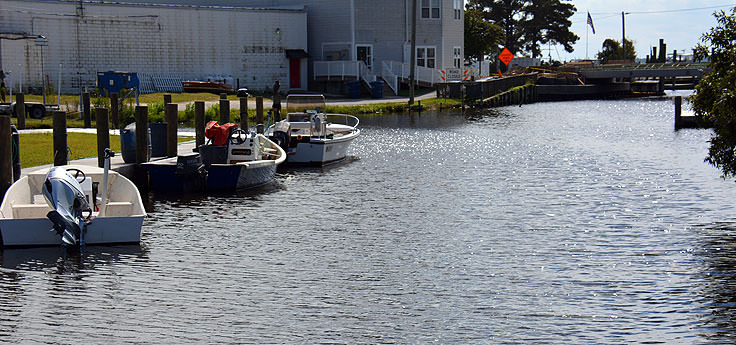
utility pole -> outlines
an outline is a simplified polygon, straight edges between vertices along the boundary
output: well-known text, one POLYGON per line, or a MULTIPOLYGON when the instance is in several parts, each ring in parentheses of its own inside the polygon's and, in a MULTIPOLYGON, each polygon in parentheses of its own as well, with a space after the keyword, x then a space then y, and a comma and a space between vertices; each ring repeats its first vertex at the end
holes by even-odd
POLYGON ((411 27, 411 41, 410 48, 411 46, 410 59, 410 72, 409 76, 410 82, 410 87, 409 106, 413 105, 414 101, 414 92, 416 61, 416 22, 417 4, 417 0, 412 0, 411 27))
POLYGON ((625 13, 623 10, 621 14, 622 16, 622 60, 625 60, 626 55, 625 46, 626 48, 625 37, 625 13))

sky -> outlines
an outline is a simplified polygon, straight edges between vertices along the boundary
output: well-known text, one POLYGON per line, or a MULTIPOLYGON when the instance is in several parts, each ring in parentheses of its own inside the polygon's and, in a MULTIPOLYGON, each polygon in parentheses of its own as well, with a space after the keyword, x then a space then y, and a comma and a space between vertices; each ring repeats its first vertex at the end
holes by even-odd
MULTIPOLYGON (((622 34, 622 11, 629 12, 625 17, 626 38, 633 41, 639 58, 643 58, 650 53, 650 47, 658 47, 660 37, 665 40, 669 55, 675 49, 680 53, 692 53, 692 49, 700 40, 701 36, 716 24, 713 13, 719 10, 728 10, 736 5, 736 1, 720 0, 619 0, 615 1, 605 0, 561 0, 573 4, 577 9, 576 14, 571 17, 572 25, 571 30, 580 37, 574 46, 574 53, 567 53, 562 46, 551 47, 552 58, 556 60, 569 61, 575 59, 594 58, 600 50, 604 40, 610 37, 620 42, 622 34), (587 24, 587 14, 589 10, 597 33, 593 34, 587 24), (586 54, 586 30, 588 47, 586 54)), ((545 58, 549 57, 549 48, 544 51, 545 58)))

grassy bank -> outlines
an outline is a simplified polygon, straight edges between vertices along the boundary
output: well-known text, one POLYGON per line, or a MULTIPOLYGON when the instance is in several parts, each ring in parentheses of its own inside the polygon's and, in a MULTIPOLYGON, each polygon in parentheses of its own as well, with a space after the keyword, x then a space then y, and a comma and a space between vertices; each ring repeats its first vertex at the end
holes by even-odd
MULTIPOLYGON (((22 168, 44 165, 53 163, 53 133, 22 133, 19 135, 20 147, 20 159, 22 168)), ((69 148, 69 160, 92 157, 97 157, 97 138, 96 134, 82 133, 72 133, 67 133, 67 144, 69 148)), ((111 135, 110 138, 111 149, 119 155, 121 143, 120 136, 115 135, 111 135)), ((192 140, 195 138, 189 137, 179 137, 179 142, 192 140)))

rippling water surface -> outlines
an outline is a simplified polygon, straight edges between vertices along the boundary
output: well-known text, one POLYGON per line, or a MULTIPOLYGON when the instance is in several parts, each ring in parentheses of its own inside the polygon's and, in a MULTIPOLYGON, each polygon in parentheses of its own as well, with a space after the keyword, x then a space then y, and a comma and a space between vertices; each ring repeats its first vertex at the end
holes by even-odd
POLYGON ((153 195, 140 246, 90 247, 82 254, 64 254, 58 249, 3 251, 0 273, 0 343, 587 343, 736 343, 736 183, 721 179, 717 170, 705 163, 710 130, 674 130, 670 99, 549 103, 502 108, 468 116, 452 113, 362 117, 363 135, 353 143, 348 161, 324 168, 284 170, 272 186, 242 193, 180 199, 153 195))

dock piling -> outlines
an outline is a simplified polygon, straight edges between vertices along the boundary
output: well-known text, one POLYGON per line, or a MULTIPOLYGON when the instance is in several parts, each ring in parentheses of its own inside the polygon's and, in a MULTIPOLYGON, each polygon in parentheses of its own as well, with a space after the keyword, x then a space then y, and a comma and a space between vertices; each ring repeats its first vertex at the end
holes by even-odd
POLYGON ((172 103, 172 95, 170 94, 164 94, 163 97, 164 101, 164 105, 166 105, 170 103, 172 103))
POLYGON ((0 116, 0 199, 4 197, 5 193, 9 189, 13 182, 12 153, 11 144, 12 146, 11 137, 11 121, 10 116, 0 116))
POLYGON ((83 114, 84 128, 91 128, 91 118, 90 97, 90 93, 85 91, 82 95, 83 103, 83 114))
POLYGON ((97 142, 98 148, 97 152, 98 156, 98 167, 104 168, 104 155, 105 149, 110 148, 109 123, 108 109, 104 108, 95 108, 95 113, 97 132, 97 142))
POLYGON ((195 140, 197 149, 200 146, 205 144, 205 103, 202 101, 195 101, 194 105, 195 117, 195 140))
POLYGON ((149 158, 148 153, 148 106, 136 106, 135 111, 135 116, 136 130, 135 134, 136 140, 136 163, 140 164, 147 162, 149 158))
POLYGON ((241 97, 240 100, 240 128, 241 128, 247 131, 249 130, 248 125, 248 106, 247 97, 241 97))
POLYGON ((25 116, 26 112, 25 110, 24 93, 20 92, 16 94, 16 103, 15 110, 17 118, 18 125, 18 129, 26 129, 25 120, 25 116))
POLYGON ((674 98, 675 112, 675 129, 679 129, 683 127, 682 120, 682 96, 675 96, 674 98))
POLYGON ((167 157, 176 157, 178 154, 177 149, 178 143, 177 139, 178 127, 178 105, 174 103, 167 103, 165 106, 165 113, 167 125, 167 157))
POLYGON ((112 128, 119 129, 119 110, 120 108, 118 104, 119 102, 119 98, 118 93, 114 92, 110 94, 110 118, 112 126, 112 128))
POLYGON ((66 165, 68 156, 67 141, 66 113, 63 111, 53 111, 53 132, 54 166, 59 166, 66 165))
POLYGON ((257 133, 263 133, 264 131, 263 119, 264 119, 263 97, 261 96, 257 96, 256 99, 256 117, 257 133))
POLYGON ((225 99, 221 99, 219 100, 220 120, 220 124, 225 124, 230 122, 230 104, 229 100, 225 99))

